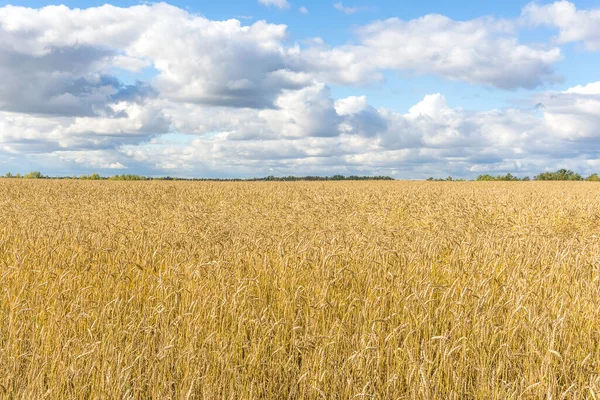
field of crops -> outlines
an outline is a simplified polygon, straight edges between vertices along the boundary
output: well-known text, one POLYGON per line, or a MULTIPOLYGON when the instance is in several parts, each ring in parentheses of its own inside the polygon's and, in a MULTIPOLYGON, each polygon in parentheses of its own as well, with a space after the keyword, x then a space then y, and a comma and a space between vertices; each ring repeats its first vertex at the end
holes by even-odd
POLYGON ((383 398, 427 399, 600 398, 600 185, 592 182, 483 182, 479 183, 393 182, 233 183, 0 180, 0 398, 31 399, 169 399, 318 399, 383 398))

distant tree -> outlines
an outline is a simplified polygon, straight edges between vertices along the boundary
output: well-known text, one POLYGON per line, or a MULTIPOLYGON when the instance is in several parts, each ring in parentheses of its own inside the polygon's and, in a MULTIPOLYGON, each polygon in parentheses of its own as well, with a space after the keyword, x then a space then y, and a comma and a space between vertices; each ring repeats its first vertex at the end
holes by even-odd
POLYGON ((99 174, 95 173, 94 173, 90 175, 82 175, 78 178, 81 180, 101 180, 102 178, 99 174))
MULTIPOLYGON (((171 181, 175 180, 188 181, 226 181, 231 182, 246 181, 250 182, 257 181, 340 181, 344 180, 349 181, 378 180, 395 180, 390 176, 362 176, 352 175, 347 177, 342 175, 335 175, 330 177, 326 176, 294 176, 276 177, 271 175, 266 177, 245 179, 237 178, 225 179, 227 178, 179 178, 170 176, 153 178, 140 175, 130 174, 114 175, 110 177, 103 177, 96 173, 88 175, 82 175, 78 177, 74 175, 70 177, 53 177, 53 179, 96 180, 103 180, 107 179, 111 180, 128 181, 155 180, 160 180, 171 181)), ((31 179, 36 179, 49 178, 37 171, 33 171, 24 176, 24 178, 31 179)), ((8 173, 4 176, 8 177, 21 178, 21 174, 13 175, 8 173)), ((450 176, 448 180, 453 180, 450 176)), ((445 179, 436 179, 441 181, 445 179)))
POLYGON ((534 176, 534 180, 542 181, 549 180, 553 180, 554 174, 555 173, 548 172, 544 172, 534 176))
POLYGON ((489 174, 482 174, 484 175, 479 175, 476 179, 476 181, 493 181, 497 179, 493 176, 489 174))
POLYGON ((518 177, 511 175, 513 174, 508 173, 507 174, 503 176, 498 176, 499 180, 506 181, 518 181, 519 179, 518 177))
POLYGON ((517 177, 509 173, 505 174, 507 175, 503 175, 493 176, 489 174, 479 175, 476 180, 479 181, 517 181, 521 180, 517 177))
POLYGON ((555 172, 545 172, 538 175, 534 177, 534 180, 549 181, 580 181, 584 179, 578 174, 570 170, 565 169, 561 169, 555 172))
POLYGON ((41 179, 45 177, 38 171, 32 171, 24 176, 25 179, 41 179))
POLYGON ((524 181, 530 181, 530 177, 528 176, 523 177, 521 180, 524 181))
POLYGON ((437 178, 431 177, 427 178, 427 181, 444 182, 463 181, 465 180, 463 179, 456 179, 450 176, 446 177, 448 178, 437 178))
POLYGON ((9 172, 5 174, 5 178, 13 178, 14 176, 9 172))
MULTIPOLYGON (((388 176, 360 176, 352 175, 347 177, 342 175, 335 175, 330 177, 316 176, 289 176, 281 177, 269 176, 261 178, 257 178, 245 179, 247 181, 340 181, 344 180, 348 181, 369 180, 395 180, 388 176)), ((239 181, 244 179, 201 179, 204 180, 212 180, 239 181)), ((165 179, 164 177, 159 179, 165 179)))
POLYGON ((128 181, 133 181, 148 180, 150 179, 144 176, 128 174, 123 174, 121 175, 115 175, 109 178, 109 179, 113 180, 128 181))
POLYGON ((584 180, 588 181, 592 181, 596 182, 600 181, 600 176, 596 173, 590 175, 584 180))

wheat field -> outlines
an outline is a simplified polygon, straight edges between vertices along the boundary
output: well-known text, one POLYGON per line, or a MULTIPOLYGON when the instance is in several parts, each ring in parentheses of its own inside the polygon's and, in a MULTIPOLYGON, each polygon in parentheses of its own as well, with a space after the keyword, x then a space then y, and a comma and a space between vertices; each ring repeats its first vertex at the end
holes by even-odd
POLYGON ((600 186, 594 183, 501 182, 296 182, 292 183, 126 182, 59 180, 0 180, 0 398, 20 399, 600 399, 600 186))

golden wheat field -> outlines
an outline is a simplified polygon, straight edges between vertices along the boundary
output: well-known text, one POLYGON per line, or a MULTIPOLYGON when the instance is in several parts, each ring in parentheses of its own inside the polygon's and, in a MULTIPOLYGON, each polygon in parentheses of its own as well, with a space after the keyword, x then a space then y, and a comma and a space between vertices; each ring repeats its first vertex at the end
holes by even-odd
POLYGON ((539 399, 600 399, 600 185, 592 183, 512 182, 508 183, 354 182, 271 183, 127 182, 57 180, 0 180, 0 398, 18 399, 539 399))

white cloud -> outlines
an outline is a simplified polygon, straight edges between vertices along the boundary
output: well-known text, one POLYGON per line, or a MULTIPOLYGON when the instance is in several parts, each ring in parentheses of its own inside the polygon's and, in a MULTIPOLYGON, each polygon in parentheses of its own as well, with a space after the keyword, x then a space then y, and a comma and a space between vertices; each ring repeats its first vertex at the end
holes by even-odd
POLYGON ((36 9, 8 6, 0 8, 0 20, 9 22, 0 25, 0 70, 3 76, 15 76, 14 83, 0 87, 0 108, 5 98, 8 107, 15 108, 23 102, 23 109, 40 108, 39 112, 58 112, 65 109, 88 114, 109 100, 116 83, 111 83, 112 88, 102 85, 100 77, 111 73, 112 66, 135 71, 151 65, 158 73, 152 84, 164 96, 180 101, 241 107, 269 107, 282 89, 297 87, 297 83, 285 80, 287 49, 281 43, 287 37, 286 26, 269 24, 262 20, 245 27, 237 20, 213 21, 160 2, 159 4, 120 8, 107 5, 88 9, 70 9, 64 6, 52 6, 36 9), (23 91, 22 82, 31 82, 32 91, 23 91))
POLYGON ((245 26, 239 20, 212 21, 170 5, 161 3, 124 8, 105 6, 81 10, 55 6, 33 9, 12 6, 0 7, 0 76, 11 77, 0 82, 0 150, 3 160, 45 160, 49 168, 114 169, 125 168, 146 173, 178 172, 195 175, 245 175, 331 173, 378 173, 420 177, 437 172, 460 174, 466 171, 530 171, 568 160, 589 170, 600 156, 594 145, 600 140, 600 83, 593 83, 532 96, 531 104, 544 104, 537 109, 473 111, 450 107, 441 93, 430 94, 405 112, 373 107, 363 95, 334 99, 328 84, 356 85, 382 79, 385 71, 409 71, 506 89, 532 88, 558 79, 551 66, 562 57, 559 48, 520 44, 514 22, 485 18, 459 22, 437 14, 408 21, 393 18, 356 28, 356 43, 329 48, 321 38, 298 45, 287 43, 287 27, 261 21, 245 26), (145 82, 123 83, 118 69, 140 77, 154 75, 145 82))
POLYGON ((337 125, 340 119, 335 111, 334 104, 329 91, 323 84, 317 84, 310 87, 294 91, 287 91, 280 96, 275 103, 276 109, 262 110, 258 115, 266 121, 272 132, 276 133, 278 137, 333 136, 337 136, 337 125))
POLYGON ((260 3, 264 5, 269 7, 272 6, 276 7, 280 9, 288 9, 290 6, 287 0, 258 0, 259 2, 260 3))
POLYGON ((89 170, 136 166, 136 171, 144 169, 152 173, 206 176, 256 176, 272 174, 295 174, 328 173, 395 174, 399 177, 426 177, 430 175, 456 175, 495 172, 530 174, 548 168, 564 166, 591 173, 595 167, 593 160, 600 159, 599 147, 589 145, 600 140, 600 95, 567 92, 548 92, 535 97, 531 101, 545 104, 541 114, 534 109, 516 109, 472 111, 449 107, 442 94, 428 95, 404 113, 372 107, 364 96, 353 96, 334 101, 328 89, 320 83, 305 88, 284 92, 277 98, 275 110, 235 109, 227 107, 208 108, 202 105, 155 101, 150 106, 163 110, 165 120, 170 121, 175 131, 186 132, 190 140, 172 140, 152 133, 158 130, 144 128, 144 117, 136 113, 137 104, 120 104, 130 117, 116 120, 94 121, 83 118, 57 118, 25 117, 21 114, 0 115, 0 147, 24 155, 24 146, 39 158, 41 154, 63 165, 78 165, 89 170), (86 126, 96 133, 84 132, 86 126))
POLYGON ((302 14, 306 14, 305 15, 309 13, 308 9, 306 7, 302 6, 297 10, 302 14))
POLYGON ((489 85, 504 89, 533 88, 547 82, 554 82, 561 79, 553 72, 553 64, 563 58, 558 48, 542 48, 524 45, 518 42, 512 23, 488 18, 459 22, 440 15, 428 15, 414 20, 406 21, 395 18, 375 22, 357 29, 359 44, 334 47, 314 46, 299 55, 298 63, 303 64, 305 69, 314 70, 320 79, 339 84, 361 83, 382 79, 381 71, 390 70, 411 71, 417 74, 435 74, 449 79, 489 85))
POLYGON ((593 82, 595 83, 590 83, 584 86, 579 85, 574 87, 572 87, 566 90, 566 93, 586 94, 589 95, 600 95, 600 82, 593 82))
POLYGON ((338 136, 338 130, 337 126, 340 122, 340 117, 336 114, 333 101, 328 88, 322 84, 315 84, 298 90, 286 90, 276 99, 274 108, 261 110, 243 109, 234 111, 227 107, 211 108, 199 107, 191 104, 185 105, 178 105, 172 104, 165 112, 173 122, 173 126, 177 131, 200 135, 217 132, 226 133, 229 140, 248 140, 252 139, 269 140, 316 136, 338 136))
POLYGON ((329 48, 324 44, 313 43, 306 48, 286 45, 287 27, 261 21, 245 26, 237 20, 212 21, 170 5, 160 3, 123 8, 108 5, 86 9, 70 9, 64 6, 52 6, 36 9, 10 6, 0 7, 0 20, 5 21, 0 27, 0 73, 14 78, 0 86, 0 109, 48 114, 92 115, 104 110, 114 97, 132 91, 113 76, 115 67, 135 72, 148 68, 157 74, 146 87, 173 101, 238 107, 269 108, 283 90, 300 89, 317 79, 324 83, 345 84, 362 84, 381 79, 385 70, 410 71, 421 74, 435 74, 451 79, 484 84, 507 89, 530 88, 559 79, 553 73, 552 65, 562 57, 558 48, 543 49, 518 43, 511 23, 486 18, 460 22, 438 15, 430 15, 410 21, 395 19, 375 22, 357 29, 359 44, 329 48))
POLYGON ((522 11, 522 15, 525 20, 535 25, 545 25, 557 27, 560 31, 557 39, 558 43, 581 42, 585 44, 586 48, 592 51, 600 51, 600 29, 597 28, 600 24, 600 8, 589 10, 578 10, 574 3, 564 0, 549 4, 541 5, 534 3, 528 4, 522 11))
POLYGON ((445 98, 441 94, 437 93, 438 94, 426 95, 423 100, 415 105, 409 109, 408 116, 413 119, 423 117, 427 117, 437 119, 439 119, 445 114, 449 111, 445 98))
POLYGON ((335 102, 335 108, 337 113, 342 116, 349 115, 353 115, 358 113, 366 109, 367 105, 367 100, 366 96, 361 96, 359 97, 355 96, 351 96, 345 99, 341 99, 335 102))
POLYGON ((61 150, 114 149, 122 145, 143 142, 156 135, 166 133, 170 130, 170 121, 163 113, 160 103, 149 101, 143 104, 128 102, 122 102, 111 105, 112 113, 105 115, 75 117, 57 116, 39 116, 9 112, 0 112, 0 143, 4 143, 21 152, 36 152, 43 153, 61 150))
POLYGON ((549 93, 538 96, 540 103, 545 107, 544 120, 547 128, 557 137, 567 140, 600 140, 600 91, 596 91, 600 86, 600 82, 595 82, 587 85, 570 88, 563 92, 557 93, 549 93))
MULTIPOLYGON (((546 102, 541 117, 534 108, 481 111, 470 111, 449 107, 442 94, 429 94, 403 114, 383 108, 376 109, 369 105, 365 97, 350 97, 333 101, 325 88, 319 85, 284 95, 278 100, 279 109, 266 111, 247 110, 248 114, 233 113, 222 108, 218 116, 195 133, 200 136, 185 144, 162 145, 157 142, 123 147, 123 153, 137 162, 152 163, 157 169, 185 168, 200 174, 209 174, 224 169, 232 175, 266 175, 274 171, 280 174, 337 173, 375 173, 390 174, 394 171, 403 177, 424 177, 428 175, 497 172, 528 174, 564 165, 590 173, 595 166, 587 161, 600 158, 600 152, 588 143, 600 140, 599 97, 562 92, 548 92, 531 100, 546 102)), ((202 114, 196 116, 189 108, 172 117, 183 122, 191 115, 189 125, 194 126, 206 116, 199 106, 189 105, 202 114)))
POLYGON ((123 170, 129 168, 125 165, 124 165, 118 160, 123 158, 120 154, 103 150, 95 150, 91 151, 59 151, 53 154, 53 158, 57 159, 60 162, 68 164, 70 163, 74 163, 82 167, 90 169, 111 170, 123 170))

